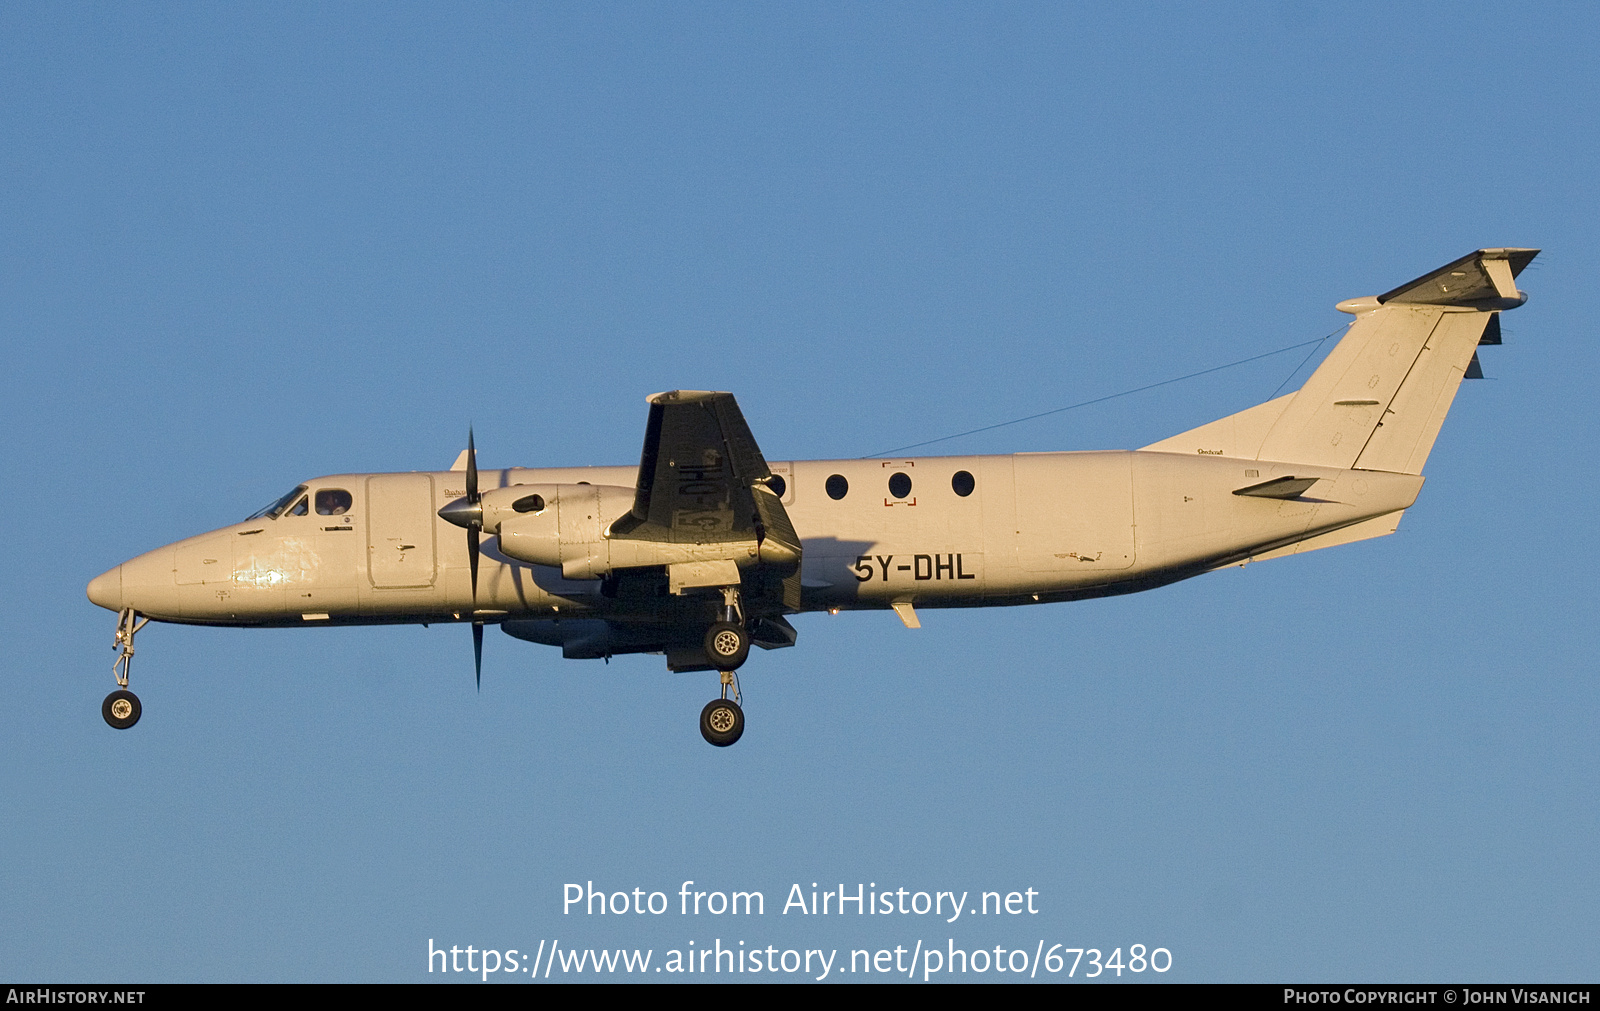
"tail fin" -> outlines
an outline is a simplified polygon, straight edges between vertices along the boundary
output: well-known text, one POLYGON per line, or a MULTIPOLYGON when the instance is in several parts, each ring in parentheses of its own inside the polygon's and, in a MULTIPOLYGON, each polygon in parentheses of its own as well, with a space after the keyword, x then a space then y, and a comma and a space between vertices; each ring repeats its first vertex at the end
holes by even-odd
POLYGON ((1325 466, 1420 474, 1462 378, 1481 376, 1475 353, 1479 343, 1499 343, 1498 313, 1527 301, 1512 282, 1539 251, 1532 249, 1482 249, 1380 296, 1346 300, 1337 307, 1357 317, 1344 337, 1299 391, 1147 447, 1151 451, 1192 452, 1325 466))

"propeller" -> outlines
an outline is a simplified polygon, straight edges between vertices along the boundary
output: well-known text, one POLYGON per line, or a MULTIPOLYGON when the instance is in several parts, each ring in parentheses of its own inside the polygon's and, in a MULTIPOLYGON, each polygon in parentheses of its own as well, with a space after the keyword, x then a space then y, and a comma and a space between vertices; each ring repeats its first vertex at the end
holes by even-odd
MULTIPOLYGON (((475 508, 475 514, 467 527, 467 539, 473 607, 476 613, 478 576, 480 559, 482 520, 481 496, 479 492, 477 466, 473 431, 469 425, 469 438, 467 451, 466 496, 468 503, 475 508)), ((483 622, 474 620, 472 624, 475 670, 475 684, 477 691, 481 692, 481 675, 483 640, 483 622)))
MULTIPOLYGON (((478 576, 481 550, 482 509, 473 431, 469 425, 469 437, 466 455, 466 494, 464 498, 453 501, 439 510, 441 518, 466 529, 473 607, 476 614, 478 576)), ((475 666, 475 683, 481 692, 481 669, 484 622, 474 619, 472 626, 475 666)))
POLYGON ((473 431, 469 425, 469 440, 467 450, 466 499, 472 511, 467 527, 469 560, 473 603, 476 607, 482 521, 481 497, 478 486, 478 476, 473 431))
POLYGON ((484 623, 480 621, 472 621, 472 630, 475 665, 475 683, 478 691, 481 692, 481 670, 484 630, 484 623))

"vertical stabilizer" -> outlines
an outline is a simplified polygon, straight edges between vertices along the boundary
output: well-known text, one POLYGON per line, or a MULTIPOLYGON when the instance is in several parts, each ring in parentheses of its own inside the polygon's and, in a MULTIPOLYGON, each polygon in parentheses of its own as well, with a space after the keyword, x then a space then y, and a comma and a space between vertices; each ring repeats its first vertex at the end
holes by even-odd
POLYGON ((1361 313, 1350 330, 1303 386, 1263 442, 1258 458, 1339 468, 1351 468, 1399 393, 1446 312, 1438 306, 1376 306, 1361 313))
POLYGON ((1512 283, 1539 250, 1499 248, 1477 251, 1380 296, 1346 300, 1337 307, 1356 316, 1347 333, 1299 391, 1144 448, 1153 451, 1212 454, 1340 468, 1351 468, 1420 474, 1463 377, 1482 375, 1476 366, 1476 347, 1500 342, 1499 313, 1522 305, 1527 296, 1512 283))

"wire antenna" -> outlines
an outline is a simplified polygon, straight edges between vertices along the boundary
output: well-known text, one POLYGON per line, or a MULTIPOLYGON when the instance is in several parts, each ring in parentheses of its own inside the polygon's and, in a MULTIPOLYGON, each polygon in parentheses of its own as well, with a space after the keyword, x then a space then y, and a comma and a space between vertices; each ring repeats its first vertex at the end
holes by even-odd
MULTIPOLYGON (((924 447, 1006 427, 1105 402, 1232 368, 1312 345, 1319 347, 1328 339, 1346 328, 1342 326, 1327 335, 1196 372, 1031 415, 917 443, 902 446, 863 456, 858 459, 878 458, 898 454, 907 450, 924 447)), ((1297 373, 1317 350, 1315 346, 1295 369, 1297 373)), ((1279 389, 1288 382, 1287 378, 1279 389)))

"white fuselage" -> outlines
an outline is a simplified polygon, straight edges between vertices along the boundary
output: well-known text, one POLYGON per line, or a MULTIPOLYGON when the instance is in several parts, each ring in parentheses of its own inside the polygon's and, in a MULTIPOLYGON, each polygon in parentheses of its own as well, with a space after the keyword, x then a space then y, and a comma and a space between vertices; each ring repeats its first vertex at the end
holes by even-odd
MULTIPOLYGON (((784 481, 783 504, 803 542, 801 610, 1016 604, 1107 595, 1145 589, 1317 540, 1410 507, 1422 483, 1421 476, 1167 452, 1119 451, 774 463, 770 469, 784 481), (1242 497, 1234 491, 1284 476, 1320 479, 1299 498, 1242 497), (849 485, 843 497, 829 495, 829 479, 838 475, 849 485)), ((438 517, 437 510, 466 493, 462 471, 429 473, 334 475, 306 482, 310 501, 327 488, 347 492, 351 504, 336 514, 282 515, 239 523, 145 553, 93 580, 89 596, 98 604, 172 622, 249 626, 500 620, 557 616, 648 617, 652 602, 603 595, 599 579, 566 579, 559 568, 516 562, 486 537, 475 601, 463 531, 438 517)), ((577 483, 633 489, 636 467, 483 470, 482 487, 577 483)), ((615 516, 594 516, 601 528, 615 516)))

